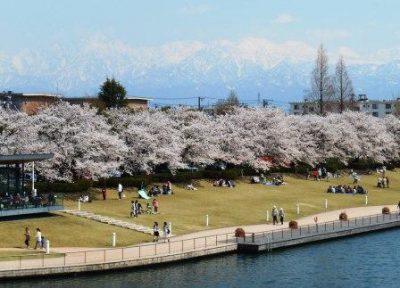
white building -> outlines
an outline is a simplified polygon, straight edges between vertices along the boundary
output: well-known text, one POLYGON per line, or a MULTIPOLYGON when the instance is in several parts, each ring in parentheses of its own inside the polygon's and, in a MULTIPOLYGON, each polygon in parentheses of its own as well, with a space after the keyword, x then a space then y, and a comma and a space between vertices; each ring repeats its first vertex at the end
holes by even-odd
MULTIPOLYGON (((369 100, 365 94, 360 94, 358 100, 354 102, 354 111, 360 111, 373 116, 378 117, 384 117, 390 114, 399 113, 400 103, 400 97, 396 100, 369 100)), ((289 113, 293 115, 315 114, 319 113, 319 101, 303 101, 301 102, 290 102, 290 108, 289 113)), ((330 112, 339 112, 338 104, 334 105, 330 105, 330 112)))

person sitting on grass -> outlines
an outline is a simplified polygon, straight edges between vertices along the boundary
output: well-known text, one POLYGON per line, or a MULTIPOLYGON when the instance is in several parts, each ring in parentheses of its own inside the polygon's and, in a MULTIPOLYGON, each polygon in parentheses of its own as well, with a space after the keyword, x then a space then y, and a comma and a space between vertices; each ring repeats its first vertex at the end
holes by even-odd
POLYGON ((194 187, 195 186, 191 183, 187 185, 186 188, 187 190, 191 190, 196 191, 197 189, 198 188, 194 187))
POLYGON ((232 188, 234 188, 236 184, 235 183, 233 180, 228 180, 227 183, 227 187, 232 188))

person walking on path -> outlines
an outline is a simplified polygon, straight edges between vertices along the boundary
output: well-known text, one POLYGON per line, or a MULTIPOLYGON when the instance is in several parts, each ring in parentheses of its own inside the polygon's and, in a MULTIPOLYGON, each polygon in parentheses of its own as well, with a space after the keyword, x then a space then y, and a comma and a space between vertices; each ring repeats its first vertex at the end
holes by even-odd
POLYGON ((153 229, 153 242, 158 242, 159 238, 159 227, 158 222, 154 222, 153 229))
POLYGON ((274 204, 272 211, 273 225, 278 224, 278 211, 275 205, 274 204))
POLYGON ((279 209, 279 216, 281 224, 282 225, 283 225, 284 219, 284 211, 282 207, 279 209))
POLYGON ((28 249, 30 245, 30 241, 31 237, 29 228, 27 226, 25 229, 25 234, 24 232, 25 237, 25 241, 24 242, 26 246, 27 250, 28 249))
POLYGON ((38 228, 36 228, 36 233, 35 237, 36 241, 35 248, 33 249, 37 249, 38 245, 41 248, 43 248, 42 243, 42 234, 40 229, 38 228))
POLYGON ((118 194, 118 199, 120 200, 122 199, 123 187, 121 183, 119 183, 118 186, 117 190, 118 194))
POLYGON ((164 222, 163 227, 163 232, 164 242, 167 242, 167 239, 169 243, 169 239, 168 239, 170 235, 170 228, 167 222, 164 222))

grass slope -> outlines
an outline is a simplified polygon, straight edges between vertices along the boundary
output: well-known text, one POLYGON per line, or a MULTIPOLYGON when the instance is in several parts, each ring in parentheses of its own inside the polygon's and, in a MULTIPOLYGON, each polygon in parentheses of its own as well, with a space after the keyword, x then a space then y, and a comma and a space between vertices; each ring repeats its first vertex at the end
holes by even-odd
MULTIPOLYGON (((117 200, 117 194, 115 190, 108 190, 108 201, 96 200, 90 203, 82 203, 82 210, 90 211, 96 213, 134 222, 151 227, 154 221, 158 221, 161 226, 163 221, 172 222, 174 235, 178 235, 200 230, 231 226, 266 223, 266 213, 271 211, 272 206, 276 205, 285 209, 287 220, 292 219, 325 211, 325 199, 328 199, 328 210, 344 209, 350 207, 365 206, 365 195, 329 194, 325 192, 329 185, 352 184, 352 179, 346 176, 328 181, 320 181, 306 180, 293 176, 285 176, 286 185, 278 186, 266 186, 259 184, 249 184, 247 178, 237 182, 237 187, 233 189, 218 187, 213 187, 211 182, 203 180, 197 183, 198 191, 189 191, 181 187, 174 185, 174 195, 158 197, 160 205, 159 214, 142 215, 137 219, 130 218, 130 200, 137 200, 137 190, 127 188, 125 200, 117 200), (205 227, 205 215, 209 215, 209 228, 205 227), (296 214, 296 203, 300 204, 301 215, 296 214)), ((0 227, 3 236, 0 242, 0 247, 23 247, 24 231, 25 226, 29 226, 33 234, 36 227, 40 227, 45 237, 50 239, 53 246, 98 247, 110 247, 112 232, 116 232, 119 246, 129 245, 151 240, 151 236, 136 232, 68 215, 58 213, 52 217, 23 219, 0 222, 0 227)), ((388 171, 387 175, 390 180, 390 188, 375 188, 378 175, 362 176, 361 185, 368 189, 368 205, 396 204, 400 199, 400 171, 388 171)), ((77 203, 73 201, 65 201, 66 208, 77 209, 77 203)), ((140 199, 144 208, 146 201, 140 199)), ((96 196, 100 199, 100 191, 96 196)))

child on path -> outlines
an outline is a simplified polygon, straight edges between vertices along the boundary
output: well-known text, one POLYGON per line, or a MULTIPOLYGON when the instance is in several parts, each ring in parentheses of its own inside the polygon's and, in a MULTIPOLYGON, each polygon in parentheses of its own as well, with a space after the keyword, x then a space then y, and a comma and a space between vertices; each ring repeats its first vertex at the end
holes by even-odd
POLYGON ((272 210, 273 224, 273 225, 278 224, 278 217, 277 219, 278 215, 278 211, 275 205, 274 205, 272 210))
POLYGON ((153 229, 153 242, 158 242, 159 238, 159 229, 158 222, 154 222, 153 229))
POLYGON ((279 209, 279 216, 281 224, 282 225, 283 225, 284 219, 284 211, 282 207, 279 209))
POLYGON ((170 228, 167 222, 164 222, 163 227, 163 232, 164 240, 166 243, 167 239, 169 243, 169 241, 168 237, 170 236, 170 228))
POLYGON ((36 233, 35 237, 36 241, 35 248, 33 249, 37 249, 38 245, 41 248, 43 248, 42 243, 42 234, 40 229, 38 228, 36 228, 36 233))

